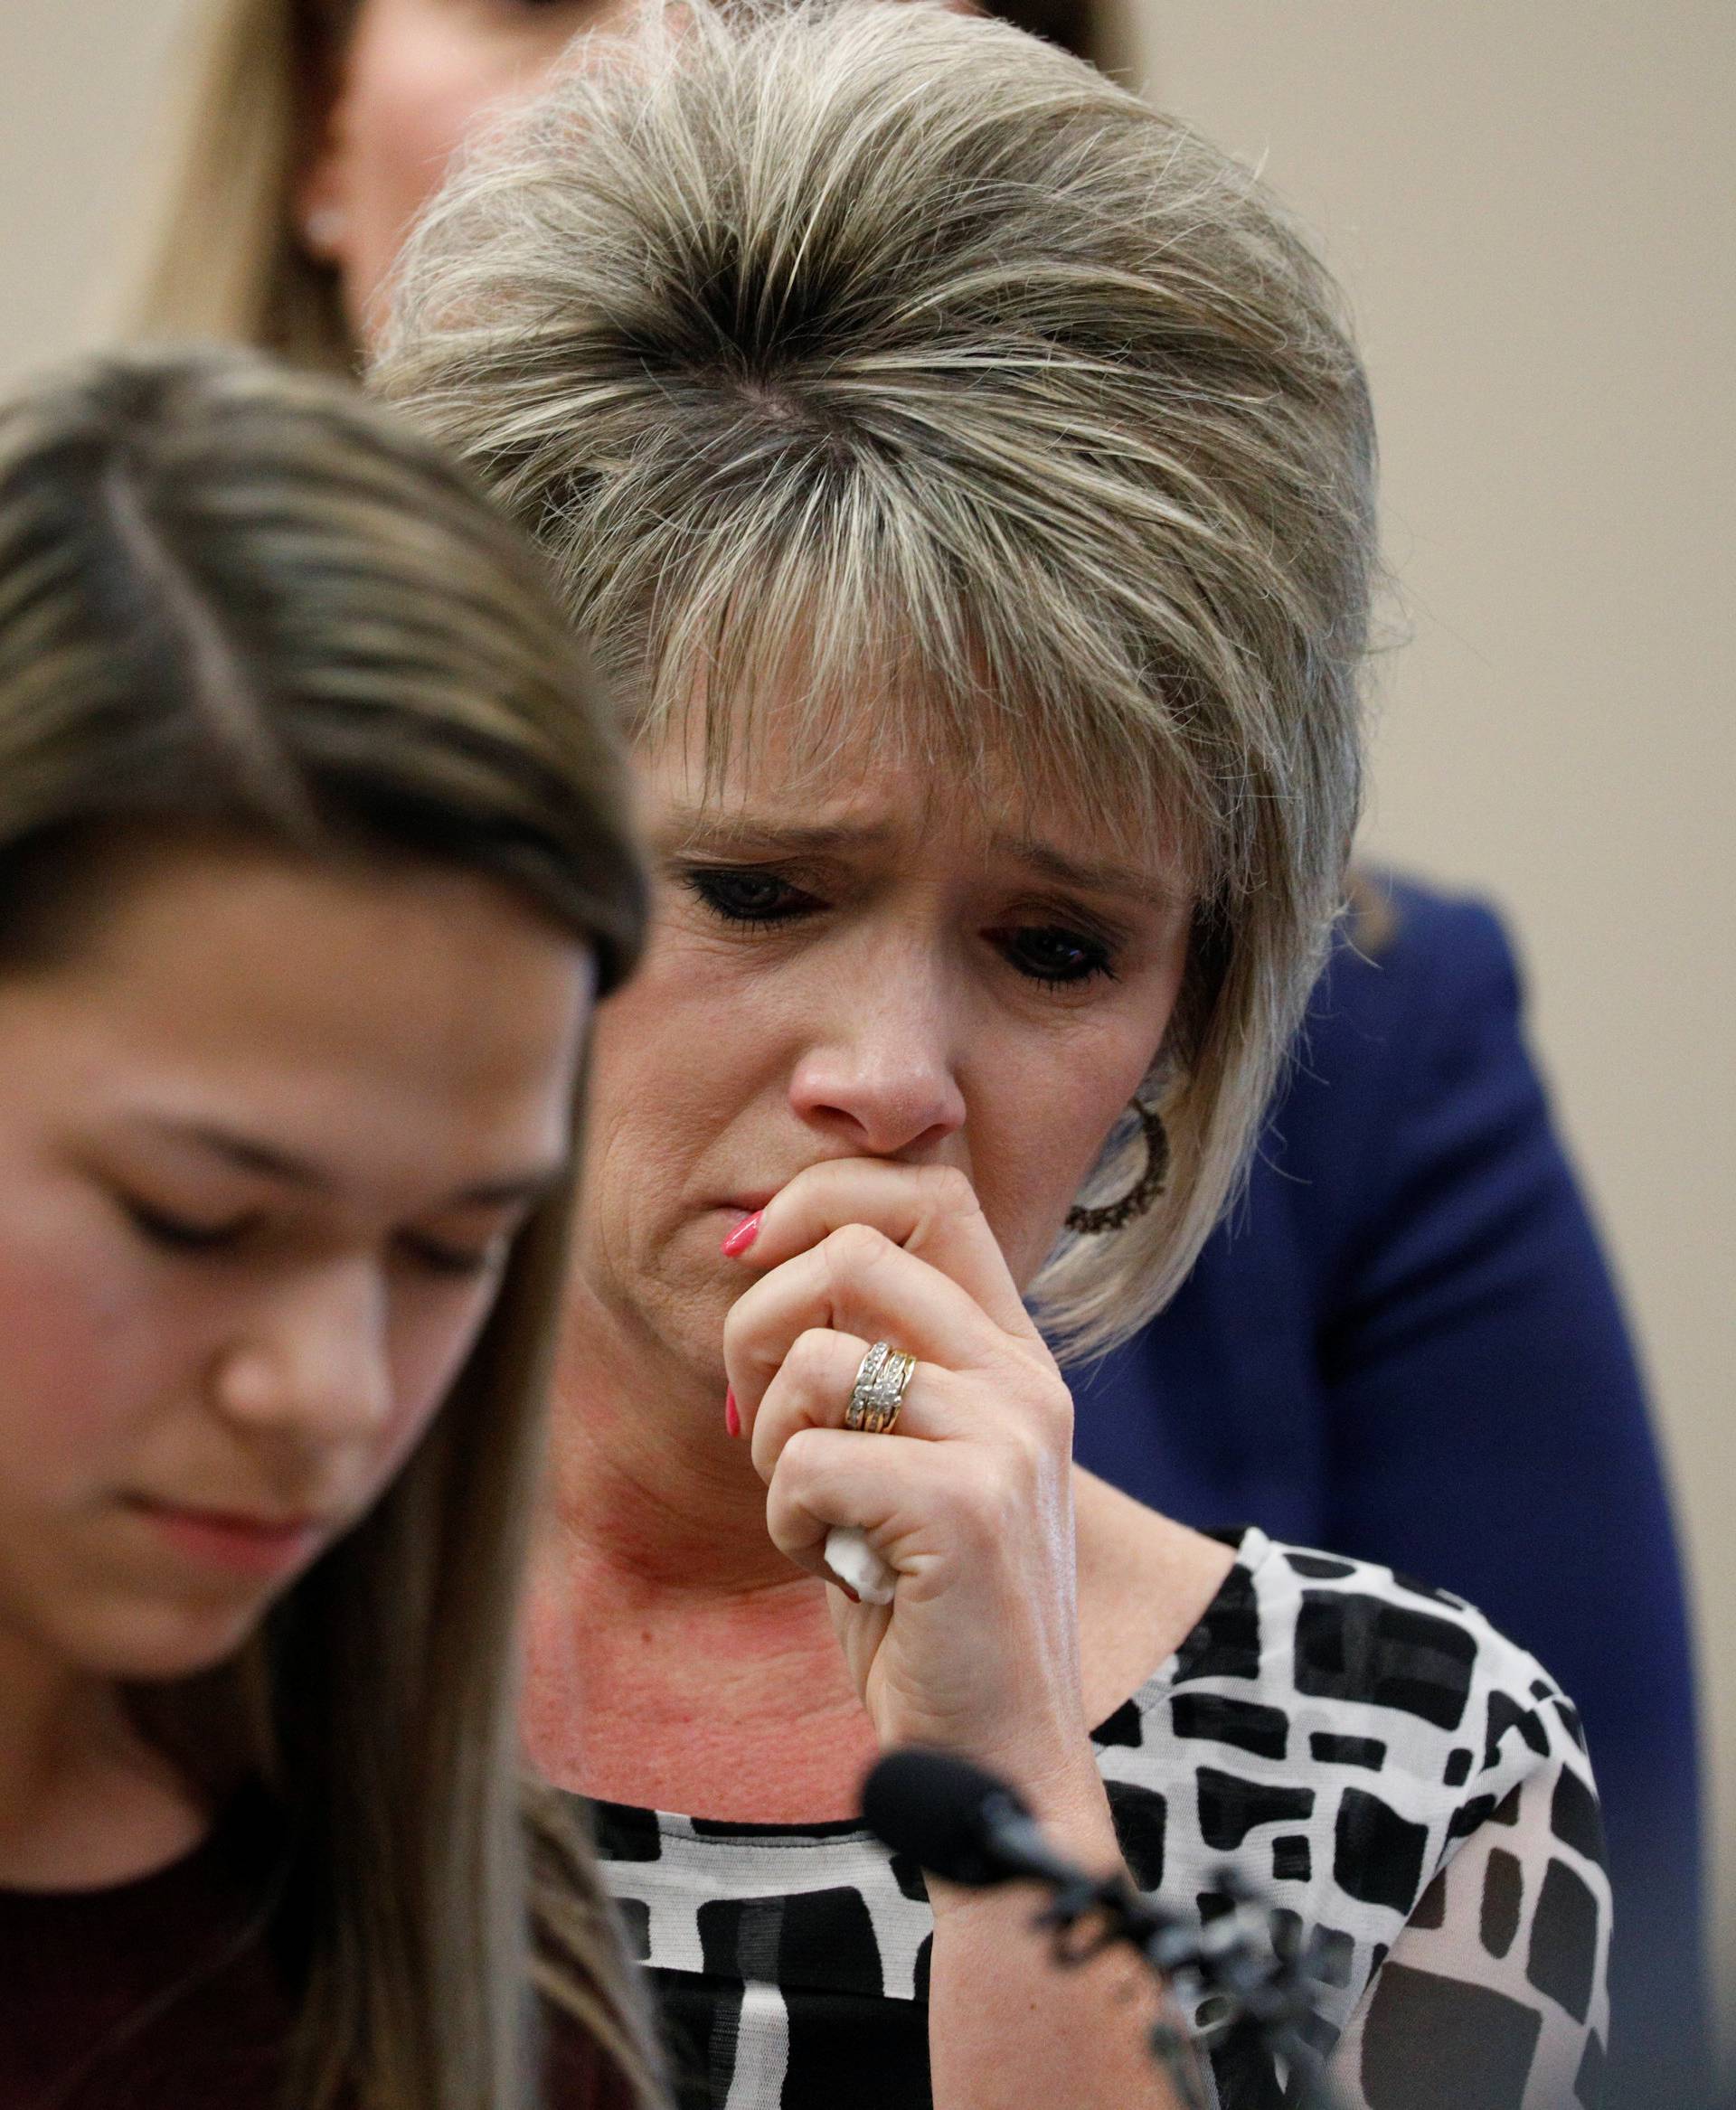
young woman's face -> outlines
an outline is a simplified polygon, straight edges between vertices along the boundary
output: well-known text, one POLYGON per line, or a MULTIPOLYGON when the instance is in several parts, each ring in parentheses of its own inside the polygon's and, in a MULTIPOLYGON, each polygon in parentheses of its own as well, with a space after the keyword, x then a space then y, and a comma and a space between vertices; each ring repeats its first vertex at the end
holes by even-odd
POLYGON ((1004 798, 892 765, 872 749, 841 760, 830 791, 789 770, 769 742, 710 800, 702 799, 682 758, 665 751, 642 759, 643 809, 657 869, 652 941, 642 970, 599 1022, 590 1071, 580 1256, 581 1286, 624 1324, 722 1384, 722 1323, 741 1279, 719 1249, 724 1235, 808 1164, 846 1155, 957 1166, 968 1174, 1016 1282, 1028 1284, 1053 1246, 1068 1210, 1155 1057, 1179 993, 1191 914, 1181 863, 1158 843, 1137 849, 1097 811, 1024 796, 1010 759, 1004 798))
POLYGON ((573 1093, 593 986, 590 955, 488 881, 415 864, 335 870, 184 837, 135 845, 100 874, 101 905, 56 963, 0 980, 0 1650, 104 1676, 171 1677, 212 1664, 240 1644, 273 1596, 363 1514, 407 1455, 461 1366, 494 1300, 513 1234, 568 1156, 573 1093))
POLYGON ((340 65, 324 134, 303 175, 297 200, 304 237, 312 253, 337 267, 351 326, 363 341, 378 316, 378 301, 401 242, 418 211, 438 187, 456 151, 486 116, 533 94, 570 38, 618 13, 621 0, 362 0, 340 65))

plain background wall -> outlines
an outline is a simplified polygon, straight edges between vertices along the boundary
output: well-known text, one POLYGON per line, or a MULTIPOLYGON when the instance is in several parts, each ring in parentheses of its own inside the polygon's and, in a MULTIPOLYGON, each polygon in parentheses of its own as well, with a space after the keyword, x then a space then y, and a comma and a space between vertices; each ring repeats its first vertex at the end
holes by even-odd
POLYGON ((1403 592, 1410 640, 1382 669, 1369 849, 1438 879, 1488 891, 1512 913, 1529 974, 1533 1031, 1625 1286, 1654 1389, 1694 1573, 1717 1856, 1717 1947, 1727 2043, 1736 2037, 1736 7, 1728 0, 1653 0, 1646 6, 1559 0, 1143 0, 1133 57, 1153 96, 1252 161, 1316 231, 1356 307, 1379 411, 1387 551, 1403 592))
MULTIPOLYGON (((1410 641, 1383 666, 1369 849, 1393 862, 1494 895, 1513 915, 1529 970, 1535 1037, 1626 1283, 1655 1388, 1694 1573, 1722 1860, 1718 1908, 1727 2018, 1736 1965, 1736 1533, 1725 1518, 1736 1481, 1736 974, 1732 973, 1736 621, 1731 577, 1736 462, 1736 10, 1728 0, 1652 0, 1645 7, 1548 0, 1133 0, 1129 56, 1158 98, 1255 161, 1316 231, 1357 307, 1381 414, 1389 557, 1402 586, 1410 641)), ((95 334, 105 282, 138 220, 138 175, 185 0, 0 0, 0 379, 95 334)))

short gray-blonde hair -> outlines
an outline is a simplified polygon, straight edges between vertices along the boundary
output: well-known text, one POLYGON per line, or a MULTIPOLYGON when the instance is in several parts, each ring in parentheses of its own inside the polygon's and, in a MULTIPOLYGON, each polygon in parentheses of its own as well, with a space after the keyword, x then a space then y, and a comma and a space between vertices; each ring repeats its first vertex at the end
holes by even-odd
MULTIPOLYGON (((1034 1305, 1061 1343, 1089 1353, 1134 1331, 1177 1286, 1235 1187, 1338 909, 1359 791, 1359 681, 1373 564, 1372 426, 1365 382, 1329 278, 1246 170, 1073 59, 1006 27, 917 0, 808 0, 751 7, 654 4, 626 34, 593 39, 541 102, 480 147, 411 240, 376 384, 463 454, 549 552, 562 593, 641 734, 656 734, 703 697, 711 755, 752 729, 756 698, 803 711, 816 755, 861 725, 967 763, 1014 755, 1025 780, 1061 786, 1185 847, 1197 902, 1184 994, 1147 1085, 1164 1101, 1175 1170, 1156 1207, 1118 1234, 1064 1239, 1033 1286, 1034 1305)), ((1131 1176, 1138 1138, 1112 1133, 1085 1196, 1101 1200, 1131 1176)))

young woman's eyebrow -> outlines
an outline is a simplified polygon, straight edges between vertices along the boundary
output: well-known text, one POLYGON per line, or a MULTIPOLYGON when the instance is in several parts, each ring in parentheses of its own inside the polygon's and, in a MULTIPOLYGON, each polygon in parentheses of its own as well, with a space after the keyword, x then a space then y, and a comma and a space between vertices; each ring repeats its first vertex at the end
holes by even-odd
MULTIPOLYGON (((271 1178, 311 1192, 328 1194, 340 1183, 329 1172, 312 1161, 210 1122, 149 1116, 143 1125, 173 1141, 192 1144, 242 1171, 271 1178)), ((447 1207, 502 1207, 533 1203, 558 1183, 565 1170, 564 1158, 470 1183, 446 1199, 447 1207)))

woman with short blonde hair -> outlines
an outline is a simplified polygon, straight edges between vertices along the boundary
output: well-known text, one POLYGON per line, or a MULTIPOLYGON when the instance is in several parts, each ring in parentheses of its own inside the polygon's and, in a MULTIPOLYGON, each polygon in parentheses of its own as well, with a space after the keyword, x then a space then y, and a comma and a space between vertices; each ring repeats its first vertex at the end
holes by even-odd
MULTIPOLYGON (((378 387, 458 451, 537 540, 629 719, 658 880, 646 967, 603 1023, 555 1429, 557 1529, 537 1578, 528 1723, 548 1776, 599 1800, 604 1859, 690 2055, 693 2102, 1170 2110, 1186 2083, 1150 2071, 1112 1974, 1058 1979, 1027 1936, 1025 1912, 889 1858, 853 1823, 862 1772, 887 1746, 937 1744, 1009 1778, 1078 1862, 1127 1870, 1200 1939, 1237 1881, 1257 1889, 1322 1964, 1308 2043, 1351 2104, 1399 2110, 1448 2099, 1552 2105, 1594 2071, 1602 2043, 1608 1894, 1573 1710, 1539 1666, 1467 1608, 1366 1563, 1185 1530, 1071 1467, 1072 1402, 1052 1344, 1086 1352, 1127 1336, 1174 1287, 1235 1186, 1339 904, 1359 785, 1358 694, 1374 560, 1369 397, 1331 282, 1255 181, 1197 137, 1032 38, 913 0, 723 9, 692 0, 599 37, 436 199, 410 245, 378 387), (1481 1939, 1488 1883, 1520 1900, 1533 1943, 1481 1939)), ((1277 2100, 1288 2079, 1246 2013, 1183 1991, 1227 2105, 1277 2100)))
MULTIPOLYGON (((1373 439, 1366 391, 1331 282, 1240 167, 1082 68, 982 23, 963 30, 920 8, 905 18, 855 14, 826 67, 793 10, 736 43, 709 10, 694 18, 713 71, 597 39, 523 127, 432 206, 403 263, 407 281, 374 384, 457 446, 543 544, 565 601, 643 739, 656 739, 703 695, 715 766, 777 696, 780 735, 816 756, 863 738, 948 761, 971 780, 1015 724, 1024 778, 1118 812, 1132 843, 1156 834, 1184 845, 1194 928, 1185 982, 1139 1098, 1164 1107, 1171 1170, 1163 1197, 1120 1236, 1065 1240, 1033 1289, 1056 1336, 1088 1354, 1127 1335, 1168 1299, 1232 1192, 1338 912, 1359 792, 1358 698, 1372 570, 1373 439), (1071 163, 1029 132, 1004 137, 980 115, 1048 91, 1082 144, 1071 163), (971 95, 917 92, 961 33, 971 95), (794 721, 785 674, 801 667, 794 721)), ((1131 1121, 1080 1201, 1102 1200, 1137 1173, 1146 1140, 1131 1121)))

